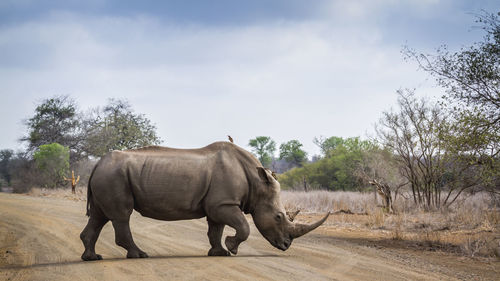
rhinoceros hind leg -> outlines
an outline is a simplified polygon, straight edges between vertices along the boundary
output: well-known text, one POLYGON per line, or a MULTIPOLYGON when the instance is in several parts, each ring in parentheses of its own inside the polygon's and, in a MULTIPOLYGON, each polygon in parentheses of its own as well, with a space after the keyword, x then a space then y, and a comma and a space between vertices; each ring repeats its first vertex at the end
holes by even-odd
POLYGON ((128 251, 127 256, 127 258, 147 258, 149 257, 147 253, 139 249, 131 251, 128 251))
POLYGON ((112 222, 115 232, 115 243, 120 246, 127 250, 127 258, 147 258, 148 256, 144 251, 140 250, 134 242, 131 233, 129 223, 129 219, 125 220, 113 220, 112 222))
POLYGON ((221 240, 221 239, 225 225, 216 223, 212 220, 209 218, 207 218, 208 225, 209 227, 207 235, 208 235, 209 241, 211 245, 211 248, 208 253, 208 256, 230 256, 230 252, 226 250, 222 247, 221 240))
POLYGON ((95 210, 91 210, 90 218, 87 225, 84 229, 80 235, 80 237, 84 245, 85 250, 81 257, 85 261, 98 260, 102 260, 102 256, 95 253, 95 245, 99 235, 103 227, 108 221, 108 219, 104 217, 102 213, 95 210))
POLYGON ((244 241, 248 238, 250 231, 248 223, 242 212, 238 206, 222 206, 213 212, 212 217, 213 220, 219 223, 228 225, 236 230, 236 234, 234 236, 230 236, 226 237, 225 242, 226 247, 231 253, 236 255, 238 251, 238 247, 240 243, 244 241))

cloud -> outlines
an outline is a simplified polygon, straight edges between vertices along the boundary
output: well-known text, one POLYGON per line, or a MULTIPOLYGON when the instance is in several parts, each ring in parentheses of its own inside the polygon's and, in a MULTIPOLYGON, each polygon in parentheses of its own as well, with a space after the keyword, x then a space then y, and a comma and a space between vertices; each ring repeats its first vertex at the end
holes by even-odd
MULTIPOLYGON (((85 108, 103 105, 108 97, 127 98, 138 112, 144 113, 157 124, 158 130, 166 145, 177 147, 199 147, 217 140, 224 140, 228 133, 242 146, 257 135, 269 135, 279 143, 292 139, 299 139, 311 154, 319 152, 311 140, 316 136, 359 136, 370 130, 382 111, 395 104, 395 91, 402 87, 429 87, 427 75, 416 71, 416 66, 403 62, 399 53, 402 40, 389 40, 388 31, 376 18, 388 12, 371 2, 356 1, 348 2, 334 1, 334 6, 319 17, 283 18, 232 25, 169 21, 149 14, 119 15, 90 15, 67 11, 53 10, 46 15, 14 24, 0 26, 0 90, 3 102, 0 115, 9 135, 0 146, 8 146, 23 133, 18 120, 29 117, 33 111, 35 101, 57 94, 70 94, 85 108)), ((384 5, 392 5, 394 1, 382 1, 384 5)))

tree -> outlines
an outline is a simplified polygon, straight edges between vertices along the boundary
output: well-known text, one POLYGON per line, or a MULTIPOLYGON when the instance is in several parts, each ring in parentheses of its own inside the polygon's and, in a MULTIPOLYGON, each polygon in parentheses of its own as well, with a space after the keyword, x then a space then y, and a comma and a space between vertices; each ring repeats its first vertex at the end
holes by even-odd
POLYGON ((446 91, 441 104, 448 112, 451 119, 447 126, 446 134, 441 135, 447 151, 455 156, 453 160, 462 168, 457 170, 477 170, 474 176, 480 175, 483 186, 499 190, 498 186, 493 183, 500 175, 500 166, 498 157, 500 149, 500 13, 494 14, 483 12, 478 15, 476 21, 485 33, 483 41, 474 43, 471 47, 465 47, 456 52, 450 52, 446 45, 438 49, 436 54, 432 55, 420 54, 408 48, 404 50, 406 58, 414 59, 423 70, 431 74, 446 91))
POLYGON ((249 140, 249 145, 252 149, 252 150, 259 160, 264 167, 269 167, 270 163, 271 164, 274 153, 276 150, 276 144, 274 140, 267 136, 259 136, 254 139, 249 140))
POLYGON ((85 122, 85 130, 87 133, 84 146, 87 153, 92 156, 99 157, 112 150, 118 150, 129 149, 152 145, 157 145, 161 143, 161 139, 156 135, 156 126, 142 114, 135 114, 128 102, 121 100, 117 100, 111 99, 102 111, 96 110, 85 122))
POLYGON ((382 149, 374 145, 373 148, 365 152, 362 160, 359 164, 356 174, 360 180, 373 186, 374 186, 375 194, 379 194, 382 197, 384 205, 386 211, 394 212, 392 202, 397 200, 400 189, 406 186, 408 182, 401 174, 399 164, 395 159, 395 155, 387 149, 382 149))
POLYGON ((12 175, 11 172, 11 164, 12 158, 14 154, 13 150, 7 149, 2 149, 4 150, 0 150, 0 175, 7 184, 9 187, 11 184, 12 175))
POLYGON ((333 190, 357 190, 362 188, 357 172, 359 166, 365 154, 369 152, 375 146, 371 141, 361 140, 357 137, 344 139, 340 137, 330 137, 329 140, 336 140, 338 144, 327 153, 328 157, 324 157, 313 163, 307 163, 302 166, 288 171, 280 176, 280 182, 284 187, 295 188, 302 188, 309 184, 312 188, 317 188, 333 190))
POLYGON ((72 158, 80 158, 81 151, 79 147, 82 135, 80 133, 80 123, 75 102, 67 96, 57 96, 43 100, 41 104, 36 107, 34 116, 27 120, 25 124, 28 128, 28 135, 20 139, 28 143, 28 152, 32 153, 40 146, 45 144, 58 143, 71 149, 72 153, 72 158))
POLYGON ((489 14, 484 12, 477 16, 476 22, 482 25, 482 29, 486 32, 483 42, 478 42, 467 48, 463 48, 457 52, 450 53, 446 45, 438 49, 436 55, 417 54, 414 50, 405 49, 406 57, 415 59, 423 70, 428 72, 435 77, 438 83, 446 89, 445 100, 450 105, 449 109, 461 120, 476 123, 476 127, 480 128, 483 133, 491 129, 498 133, 500 128, 500 14, 489 14))
POLYGON ((291 140, 289 141, 281 144, 280 147, 280 154, 279 159, 283 159, 290 163, 294 166, 298 167, 302 166, 305 161, 307 161, 307 153, 300 147, 304 146, 297 140, 291 140))
POLYGON ((384 112, 382 118, 376 126, 377 133, 382 144, 396 155, 396 159, 400 164, 401 173, 410 183, 415 203, 429 208, 433 206, 439 207, 441 200, 442 177, 444 170, 444 145, 440 137, 445 126, 445 121, 440 107, 436 104, 432 104, 424 99, 417 99, 412 91, 408 90, 404 91, 400 90, 398 94, 399 112, 384 112))
POLYGON ((41 184, 47 187, 52 187, 52 188, 63 185, 65 181, 64 179, 69 169, 69 148, 63 146, 57 143, 53 143, 51 144, 41 145, 35 152, 33 156, 36 166, 41 174, 41 179, 40 177, 41 184))
POLYGON ((33 160, 31 155, 25 151, 17 151, 10 159, 8 165, 8 169, 11 175, 11 185, 13 188, 13 192, 18 193, 22 193, 26 192, 35 184, 39 184, 40 180, 40 173, 37 168, 33 160))
POLYGON ((307 171, 304 167, 297 167, 287 171, 279 175, 279 181, 283 189, 290 189, 288 188, 296 189, 300 189, 306 191, 307 191, 307 186, 308 182, 304 183, 304 179, 308 177, 311 172, 310 166, 309 165, 311 164, 304 164, 308 167, 307 171))
MULTIPOLYGON (((330 189, 339 190, 356 190, 362 188, 362 183, 357 174, 358 167, 367 153, 371 151, 376 146, 370 141, 362 140, 358 137, 344 138, 333 137, 329 139, 333 139, 338 138, 339 143, 334 149, 330 151, 327 158, 320 162, 326 164, 323 177, 330 178, 329 187, 330 189)), ((310 177, 311 182, 317 181, 314 177, 310 177)))
POLYGON ((342 137, 333 136, 328 138, 325 138, 321 136, 321 137, 317 138, 316 136, 313 140, 313 141, 316 145, 320 147, 323 157, 328 157, 329 153, 334 150, 338 146, 343 144, 344 140, 342 137))
POLYGON ((40 145, 54 143, 58 143, 70 149, 72 163, 90 156, 99 157, 112 150, 130 149, 144 146, 161 144, 161 140, 156 133, 156 127, 142 114, 135 114, 128 102, 120 100, 110 100, 103 110, 95 109, 85 116, 78 111, 76 103, 67 96, 59 96, 46 99, 35 109, 35 115, 26 121, 28 128, 28 135, 20 139, 28 142, 28 151, 32 154, 40 145))

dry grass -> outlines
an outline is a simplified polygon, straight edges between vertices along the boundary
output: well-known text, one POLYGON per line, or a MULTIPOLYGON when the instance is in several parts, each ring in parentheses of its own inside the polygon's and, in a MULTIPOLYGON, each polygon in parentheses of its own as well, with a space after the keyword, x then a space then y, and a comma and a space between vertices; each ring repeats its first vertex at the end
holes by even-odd
POLYGON ((380 208, 371 213, 368 214, 368 221, 365 225, 372 228, 376 228, 381 229, 384 227, 386 216, 385 212, 380 208))
POLYGON ((281 191, 281 198, 286 209, 291 210, 301 209, 302 212, 309 213, 335 212, 341 210, 350 210, 356 213, 368 213, 364 216, 343 214, 332 216, 329 223, 338 227, 369 229, 374 232, 380 231, 380 235, 396 240, 407 241, 427 250, 452 252, 471 257, 487 257, 500 256, 500 211, 494 207, 488 194, 479 193, 468 197, 463 196, 453 205, 447 209, 431 211, 425 211, 415 206, 411 200, 401 197, 394 203, 397 214, 389 214, 383 211, 379 201, 375 201, 373 193, 341 192, 315 191, 305 192, 281 191))
POLYGON ((85 187, 77 186, 74 195, 71 191, 71 188, 60 188, 52 189, 35 187, 31 189, 28 193, 28 195, 38 197, 47 197, 62 198, 77 201, 87 201, 87 188, 85 187))
POLYGON ((404 214, 403 214, 396 216, 394 226, 394 228, 392 232, 392 237, 390 237, 394 240, 404 240, 405 235, 404 234, 404 227, 403 229, 405 218, 406 218, 404 214))
POLYGON ((284 205, 287 210, 294 210, 299 209, 303 212, 317 213, 332 212, 343 210, 350 210, 353 212, 358 213, 371 212, 377 209, 373 194, 356 192, 340 192, 318 191, 305 192, 293 191, 281 191, 281 199, 284 205))

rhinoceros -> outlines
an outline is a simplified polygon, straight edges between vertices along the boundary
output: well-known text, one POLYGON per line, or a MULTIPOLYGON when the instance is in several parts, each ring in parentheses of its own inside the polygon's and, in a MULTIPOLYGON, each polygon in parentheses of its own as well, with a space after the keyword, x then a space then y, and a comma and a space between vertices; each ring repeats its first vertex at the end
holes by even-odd
POLYGON ((228 256, 237 254, 239 244, 247 239, 250 231, 248 222, 243 213, 252 215, 254 223, 261 234, 275 247, 283 251, 289 248, 293 239, 299 237, 321 225, 327 219, 329 212, 317 222, 310 224, 293 223, 286 218, 285 210, 280 200, 280 184, 273 176, 251 153, 229 142, 217 142, 199 149, 178 149, 154 146, 123 151, 113 151, 102 157, 93 170, 88 184, 87 209, 88 223, 80 235, 85 250, 81 257, 85 261, 103 259, 95 251, 95 245, 101 230, 107 222, 111 221, 115 231, 115 243, 127 250, 127 258, 144 258, 149 256, 134 243, 129 224, 130 216, 134 209, 143 216, 168 221, 196 219, 206 217, 208 222, 208 238, 211 246, 208 256, 228 256), (220 244, 225 224, 237 230, 235 235, 226 237, 225 242, 227 250, 220 244))

